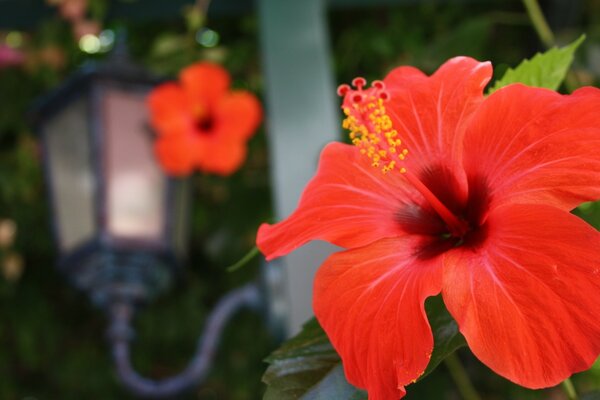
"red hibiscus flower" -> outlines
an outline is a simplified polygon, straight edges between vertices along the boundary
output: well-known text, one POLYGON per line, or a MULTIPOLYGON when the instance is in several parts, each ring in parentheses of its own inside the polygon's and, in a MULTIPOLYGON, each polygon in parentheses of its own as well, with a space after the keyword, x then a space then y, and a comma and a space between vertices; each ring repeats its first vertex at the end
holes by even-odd
POLYGON ((575 372, 588 369, 600 352, 600 233, 568 212, 581 202, 600 198, 600 90, 585 87, 568 96, 515 83, 483 98, 482 91, 492 74, 491 65, 463 57, 451 59, 430 77, 411 67, 399 67, 367 89, 362 78, 340 87, 348 130, 355 146, 338 143, 329 144, 322 153, 317 174, 308 185, 295 212, 280 224, 260 226, 256 243, 269 260, 286 254, 310 240, 322 239, 348 249, 330 256, 318 271, 314 286, 314 312, 343 360, 346 376, 353 385, 367 389, 371 400, 402 398, 405 385, 415 381, 426 369, 434 342, 424 309, 425 298, 440 294, 474 354, 495 372, 525 387, 540 388, 555 385, 575 372))
POLYGON ((180 74, 180 83, 166 83, 159 86, 150 93, 148 101, 151 114, 151 121, 159 136, 156 145, 156 153, 161 164, 167 173, 178 176, 187 175, 196 169, 221 175, 230 175, 238 169, 246 157, 246 142, 254 133, 261 120, 262 112, 260 104, 254 95, 244 91, 229 91, 230 77, 226 70, 215 64, 203 62, 185 68, 180 74))

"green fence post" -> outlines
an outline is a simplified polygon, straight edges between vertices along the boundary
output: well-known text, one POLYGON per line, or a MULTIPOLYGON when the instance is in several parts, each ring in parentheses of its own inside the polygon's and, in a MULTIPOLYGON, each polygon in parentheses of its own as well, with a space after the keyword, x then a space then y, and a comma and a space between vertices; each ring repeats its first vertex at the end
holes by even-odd
MULTIPOLYGON (((338 139, 339 123, 331 65, 326 16, 326 4, 324 0, 258 0, 258 10, 260 19, 263 62, 266 79, 267 124, 269 137, 272 177, 276 215, 279 220, 286 217, 295 209, 303 188, 315 172, 319 154, 325 143, 338 139)), ((311 316, 312 279, 317 268, 332 251, 334 247, 319 241, 303 247, 287 257, 281 262, 267 265, 267 274, 270 278, 272 307, 284 318, 284 328, 288 335, 297 332, 303 322, 311 316)))

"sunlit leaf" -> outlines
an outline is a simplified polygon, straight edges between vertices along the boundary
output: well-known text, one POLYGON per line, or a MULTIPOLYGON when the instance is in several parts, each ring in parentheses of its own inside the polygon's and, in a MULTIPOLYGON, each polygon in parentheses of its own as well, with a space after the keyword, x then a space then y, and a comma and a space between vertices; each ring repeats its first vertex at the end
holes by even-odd
POLYGON ((565 77, 574 58, 574 54, 577 49, 584 40, 586 35, 582 35, 575 41, 569 45, 561 48, 553 48, 543 53, 537 53, 533 58, 524 60, 515 69, 509 68, 503 77, 496 81, 490 89, 488 95, 509 84, 516 83, 522 83, 530 86, 546 88, 554 90, 558 89, 565 77))

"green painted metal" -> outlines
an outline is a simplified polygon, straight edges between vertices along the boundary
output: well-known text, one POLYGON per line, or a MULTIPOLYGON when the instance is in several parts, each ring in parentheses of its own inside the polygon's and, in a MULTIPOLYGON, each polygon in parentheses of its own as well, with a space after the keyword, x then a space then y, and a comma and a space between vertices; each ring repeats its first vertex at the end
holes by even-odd
MULTIPOLYGON (((339 118, 330 59, 330 53, 326 19, 326 3, 322 0, 284 1, 277 0, 260 0, 258 6, 264 71, 266 80, 266 93, 272 177, 276 214, 279 219, 287 216, 294 210, 303 189, 316 170, 318 156, 324 144, 339 138, 339 118)), ((296 251, 277 265, 272 263, 266 268, 277 269, 283 268, 285 273, 278 282, 270 282, 275 286, 280 286, 273 290, 286 298, 271 298, 275 302, 286 302, 286 324, 288 335, 297 332, 303 322, 311 316, 312 281, 315 270, 332 250, 332 246, 321 243, 312 243, 296 251)))

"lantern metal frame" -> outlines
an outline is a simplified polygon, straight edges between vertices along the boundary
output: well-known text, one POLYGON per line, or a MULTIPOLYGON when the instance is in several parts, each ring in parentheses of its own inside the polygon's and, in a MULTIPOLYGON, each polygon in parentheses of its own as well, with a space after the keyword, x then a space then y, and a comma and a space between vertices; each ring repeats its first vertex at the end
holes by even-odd
MULTIPOLYGON (((90 136, 90 161, 95 179, 93 238, 66 252, 61 247, 60 229, 56 218, 51 219, 54 238, 60 253, 58 267, 75 287, 87 293, 94 304, 106 312, 109 322, 107 333, 113 359, 120 381, 133 394, 146 398, 170 398, 201 383, 211 366, 222 330, 230 319, 240 308, 247 307, 263 313, 266 308, 264 285, 257 281, 233 290, 222 298, 208 317, 195 354, 186 368, 178 375, 158 381, 145 378, 136 373, 131 364, 129 346, 134 336, 133 319, 138 308, 169 288, 182 274, 182 265, 185 255, 182 249, 178 251, 176 242, 167 237, 177 231, 175 219, 185 219, 185 215, 166 215, 160 241, 113 239, 107 229, 106 173, 102 156, 104 128, 100 113, 103 96, 108 87, 137 91, 149 88, 164 81, 132 63, 122 41, 105 63, 85 65, 59 88, 38 102, 31 114, 32 122, 42 139, 43 157, 45 161, 45 176, 51 209, 56 210, 53 175, 48 157, 49 146, 47 135, 41 133, 44 123, 68 105, 83 96, 89 96, 86 111, 87 132, 90 136)), ((188 214, 186 181, 167 179, 164 213, 174 210, 188 214)))
MULTIPOLYGON (((88 96, 87 110, 90 153, 93 174, 96 179, 94 186, 94 237, 66 253, 60 249, 59 268, 76 287, 89 293, 93 302, 102 308, 106 307, 112 296, 117 295, 131 296, 140 302, 146 302, 167 289, 181 271, 181 261, 172 250, 158 242, 142 241, 132 241, 125 239, 114 240, 107 232, 106 172, 100 149, 104 146, 102 134, 104 129, 101 113, 102 99, 108 88, 139 92, 164 81, 130 62, 126 52, 117 50, 106 63, 85 65, 63 85, 36 104, 33 115, 35 128, 39 131, 43 123, 68 105, 84 96, 88 96)), ((172 210, 177 191, 185 190, 185 182, 168 179, 165 210, 172 210)), ((46 163, 45 173, 51 209, 56 210, 53 176, 50 163, 46 163)), ((53 217, 52 228, 55 241, 59 250, 61 241, 59 222, 53 217)), ((41 134, 44 160, 48 159, 48 136, 41 134)), ((173 218, 166 218, 165 236, 173 233, 173 218)))

